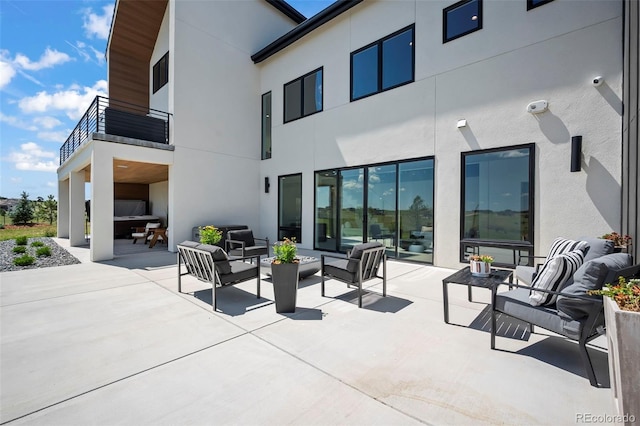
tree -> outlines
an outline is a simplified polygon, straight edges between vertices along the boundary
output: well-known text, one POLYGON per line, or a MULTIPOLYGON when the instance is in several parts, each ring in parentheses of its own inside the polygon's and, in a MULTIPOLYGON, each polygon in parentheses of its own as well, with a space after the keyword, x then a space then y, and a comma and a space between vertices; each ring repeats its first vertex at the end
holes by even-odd
POLYGON ((38 197, 36 204, 35 215, 39 220, 48 221, 50 225, 57 219, 57 201, 55 200, 53 195, 49 195, 46 201, 42 197, 38 197))
POLYGON ((16 206, 10 216, 15 224, 23 224, 32 223, 34 216, 34 212, 32 204, 28 198, 29 195, 23 191, 21 195, 21 199, 16 206))

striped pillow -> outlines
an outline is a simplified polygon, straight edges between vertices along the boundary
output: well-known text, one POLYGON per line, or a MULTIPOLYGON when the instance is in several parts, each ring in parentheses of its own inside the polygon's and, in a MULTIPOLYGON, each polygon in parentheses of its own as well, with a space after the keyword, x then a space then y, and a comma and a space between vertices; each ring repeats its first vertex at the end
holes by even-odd
MULTIPOLYGON (((584 263, 584 253, 580 248, 569 252, 560 254, 547 260, 539 272, 535 277, 531 285, 533 288, 537 288, 545 290, 558 291, 562 286, 576 271, 584 263)), ((554 305, 557 295, 548 293, 532 290, 529 297, 530 304, 534 306, 547 305, 554 305)))
POLYGON ((582 250, 585 254, 589 247, 589 243, 585 241, 577 241, 558 237, 553 241, 545 262, 560 254, 567 253, 576 250, 582 250))

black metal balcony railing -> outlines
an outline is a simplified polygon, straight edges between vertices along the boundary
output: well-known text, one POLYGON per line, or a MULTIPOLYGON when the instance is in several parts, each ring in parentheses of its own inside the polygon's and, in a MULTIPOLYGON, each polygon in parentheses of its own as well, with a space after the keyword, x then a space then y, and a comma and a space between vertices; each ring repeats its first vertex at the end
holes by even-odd
POLYGON ((169 113, 103 97, 97 96, 60 149, 60 166, 89 138, 92 133, 100 133, 169 144, 169 113))

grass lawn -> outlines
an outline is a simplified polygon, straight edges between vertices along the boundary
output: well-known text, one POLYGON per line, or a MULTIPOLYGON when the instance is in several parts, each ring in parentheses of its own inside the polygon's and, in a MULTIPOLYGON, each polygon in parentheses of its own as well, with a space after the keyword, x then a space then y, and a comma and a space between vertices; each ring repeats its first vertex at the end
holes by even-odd
POLYGON ((55 237, 57 234, 57 224, 54 222, 51 226, 47 223, 36 223, 24 226, 20 225, 20 226, 11 224, 9 218, 7 218, 7 224, 4 225, 4 229, 0 229, 0 241, 15 239, 16 237, 25 236, 29 238, 38 237, 55 237))

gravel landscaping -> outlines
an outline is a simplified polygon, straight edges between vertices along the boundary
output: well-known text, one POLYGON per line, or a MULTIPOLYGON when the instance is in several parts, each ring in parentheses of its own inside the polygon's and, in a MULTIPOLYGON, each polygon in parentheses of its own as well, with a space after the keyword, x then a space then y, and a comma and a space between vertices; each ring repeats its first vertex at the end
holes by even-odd
POLYGON ((69 265, 81 262, 50 238, 44 237, 38 237, 36 238, 29 238, 26 246, 26 254, 34 257, 36 261, 32 264, 27 266, 18 266, 14 265, 14 259, 24 255, 23 254, 15 253, 12 251, 17 245, 15 240, 0 241, 0 272, 15 271, 26 269, 31 269, 69 265), (39 248, 31 245, 35 241, 40 241, 46 246, 50 248, 51 256, 37 256, 35 251, 39 248))

